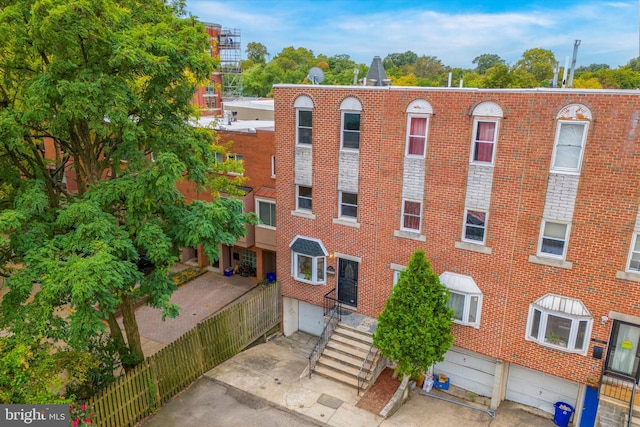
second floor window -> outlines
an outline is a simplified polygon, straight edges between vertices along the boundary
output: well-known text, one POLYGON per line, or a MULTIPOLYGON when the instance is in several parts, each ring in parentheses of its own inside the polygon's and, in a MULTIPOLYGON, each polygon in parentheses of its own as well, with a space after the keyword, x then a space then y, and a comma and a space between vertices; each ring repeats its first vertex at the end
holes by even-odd
POLYGON ((540 239, 539 252, 540 255, 564 259, 566 252, 567 242, 568 224, 549 221, 544 221, 543 224, 542 231, 540 239))
POLYGON ((401 229, 415 232, 419 232, 421 224, 421 213, 422 203, 415 201, 403 200, 402 225, 401 229))
POLYGON ((340 192, 340 209, 339 216, 342 217, 353 218, 353 219, 357 218, 358 201, 358 197, 357 193, 340 192))
POLYGON ((633 242, 630 253, 628 265, 628 271, 640 273, 640 234, 635 234, 633 238, 633 242))
POLYGON ((276 227, 276 203, 270 202, 263 200, 257 200, 257 210, 258 216, 264 226, 276 227))
POLYGON ((467 210, 466 213, 464 233, 464 240, 468 242, 484 244, 486 225, 486 212, 471 210, 467 210))
POLYGON ((296 208, 300 210, 312 210, 312 188, 304 186, 297 186, 297 204, 296 208))

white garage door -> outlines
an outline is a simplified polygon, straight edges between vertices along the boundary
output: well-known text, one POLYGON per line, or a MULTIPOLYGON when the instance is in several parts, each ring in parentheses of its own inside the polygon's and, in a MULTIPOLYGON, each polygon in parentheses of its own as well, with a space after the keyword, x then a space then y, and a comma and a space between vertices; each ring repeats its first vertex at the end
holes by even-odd
POLYGON ((473 392, 481 396, 491 397, 494 381, 496 359, 489 358, 457 348, 451 348, 445 355, 445 361, 435 365, 434 372, 438 374, 445 373, 449 378, 451 384, 473 392))
POLYGON ((575 408, 579 389, 579 384, 516 365, 512 364, 509 367, 506 389, 505 399, 540 409, 546 412, 553 413, 555 412, 554 404, 559 401, 568 403, 575 408))
POLYGON ((318 336, 320 336, 323 330, 324 326, 323 307, 314 305, 300 301, 299 308, 298 329, 303 332, 318 336))

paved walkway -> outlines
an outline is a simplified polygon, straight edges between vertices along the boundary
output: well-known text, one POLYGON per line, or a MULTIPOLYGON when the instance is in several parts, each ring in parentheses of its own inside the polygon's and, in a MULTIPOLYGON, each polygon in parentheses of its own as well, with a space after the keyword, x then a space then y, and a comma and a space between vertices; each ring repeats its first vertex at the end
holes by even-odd
MULTIPOLYGON (((256 278, 244 277, 235 275, 228 277, 212 271, 211 270, 179 287, 171 297, 171 302, 180 307, 180 314, 175 318, 162 320, 162 312, 158 309, 145 305, 137 308, 136 313, 144 355, 148 357, 154 354, 178 338, 204 320, 239 298, 258 284, 256 278)), ((188 267, 178 263, 176 269, 183 269, 188 267)), ((122 327, 121 319, 119 321, 122 327)))

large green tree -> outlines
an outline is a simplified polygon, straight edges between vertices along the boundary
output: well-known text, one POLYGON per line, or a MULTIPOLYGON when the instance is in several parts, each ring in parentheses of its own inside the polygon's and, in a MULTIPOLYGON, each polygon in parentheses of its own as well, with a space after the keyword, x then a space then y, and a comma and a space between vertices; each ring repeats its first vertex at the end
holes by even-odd
POLYGON ((378 319, 378 324, 374 336, 374 345, 378 347, 382 355, 397 363, 397 372, 401 374, 412 375, 425 371, 435 363, 443 360, 444 355, 453 343, 452 327, 453 311, 447 304, 449 297, 448 291, 440 282, 438 277, 433 271, 422 250, 418 250, 412 255, 406 270, 401 273, 399 280, 378 319))
POLYGON ((1 302, 0 325, 15 337, 38 336, 38 345, 80 351, 89 349, 91 338, 107 327, 125 365, 135 364, 143 355, 133 304, 142 299, 168 316, 176 316, 179 309, 169 301, 175 286, 167 275, 181 248, 203 243, 206 254, 215 260, 219 243, 232 244, 244 231, 244 224, 254 218, 240 213, 237 200, 218 197, 221 192, 233 193, 235 186, 214 172, 239 165, 215 163, 215 153, 225 149, 215 144, 210 131, 189 125, 195 112, 190 102, 196 87, 208 79, 214 65, 207 52, 208 38, 201 24, 185 14, 184 1, 146 0, 4 0, 0 8, 0 137, 0 158, 23 178, 0 209, 0 271, 9 290, 1 302), (186 202, 175 186, 185 178, 201 189, 212 188, 214 203, 186 202), (122 312, 125 338, 115 314, 122 312))

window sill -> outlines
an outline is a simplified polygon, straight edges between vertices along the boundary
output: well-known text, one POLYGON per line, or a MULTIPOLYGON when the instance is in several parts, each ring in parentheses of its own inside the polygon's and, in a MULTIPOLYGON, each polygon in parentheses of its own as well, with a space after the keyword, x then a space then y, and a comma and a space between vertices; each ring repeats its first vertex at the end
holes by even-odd
POLYGON ((291 210, 291 215, 294 216, 306 218, 315 220, 317 216, 309 211, 293 210, 292 212, 291 210))
POLYGON ((617 279, 622 280, 626 280, 640 283, 640 272, 635 272, 617 271, 615 277, 617 279))
POLYGON ((555 170, 551 169, 550 172, 550 174, 564 175, 569 175, 578 176, 580 175, 580 171, 578 170, 573 171, 569 170, 555 170))
POLYGON ((472 251, 480 253, 488 254, 492 254, 492 249, 481 244, 472 243, 466 242, 455 242, 455 248, 459 249, 472 251))
POLYGON ((417 232, 413 232, 401 230, 394 230, 394 237, 397 237, 409 239, 424 242, 426 242, 426 236, 421 234, 417 232))
POLYGON ((264 229, 271 230, 275 231, 277 227, 269 225, 265 224, 256 224, 256 227, 264 229))
POLYGON ((345 152, 358 153, 359 153, 359 148, 353 148, 345 147, 341 147, 341 151, 345 152))
POLYGON ((571 262, 559 259, 547 258, 533 255, 529 255, 529 262, 537 264, 555 267, 566 269, 572 269, 573 264, 571 262))
POLYGON ((494 168, 494 163, 487 162, 475 161, 472 160, 470 163, 471 165, 478 166, 486 167, 490 168, 494 168))
POLYGON ((326 284, 326 282, 315 282, 308 280, 301 279, 294 276, 291 277, 293 277, 295 281, 306 284, 314 286, 321 286, 326 284))
POLYGON ((310 149, 312 148, 312 144, 310 143, 303 143, 297 142, 296 145, 296 147, 301 147, 310 149))
POLYGON ((585 356, 587 355, 587 349, 581 350, 583 349, 571 349, 563 346, 541 341, 527 336, 526 340, 537 344, 548 349, 551 349, 567 353, 580 355, 585 356))
POLYGON ((476 329, 480 329, 480 325, 478 324, 467 323, 457 320, 456 321, 454 318, 453 323, 458 325, 463 326, 471 327, 476 329))
POLYGON ((358 223, 356 219, 350 220, 351 219, 339 218, 333 218, 333 223, 336 224, 352 227, 356 228, 360 228, 360 223, 358 223))

